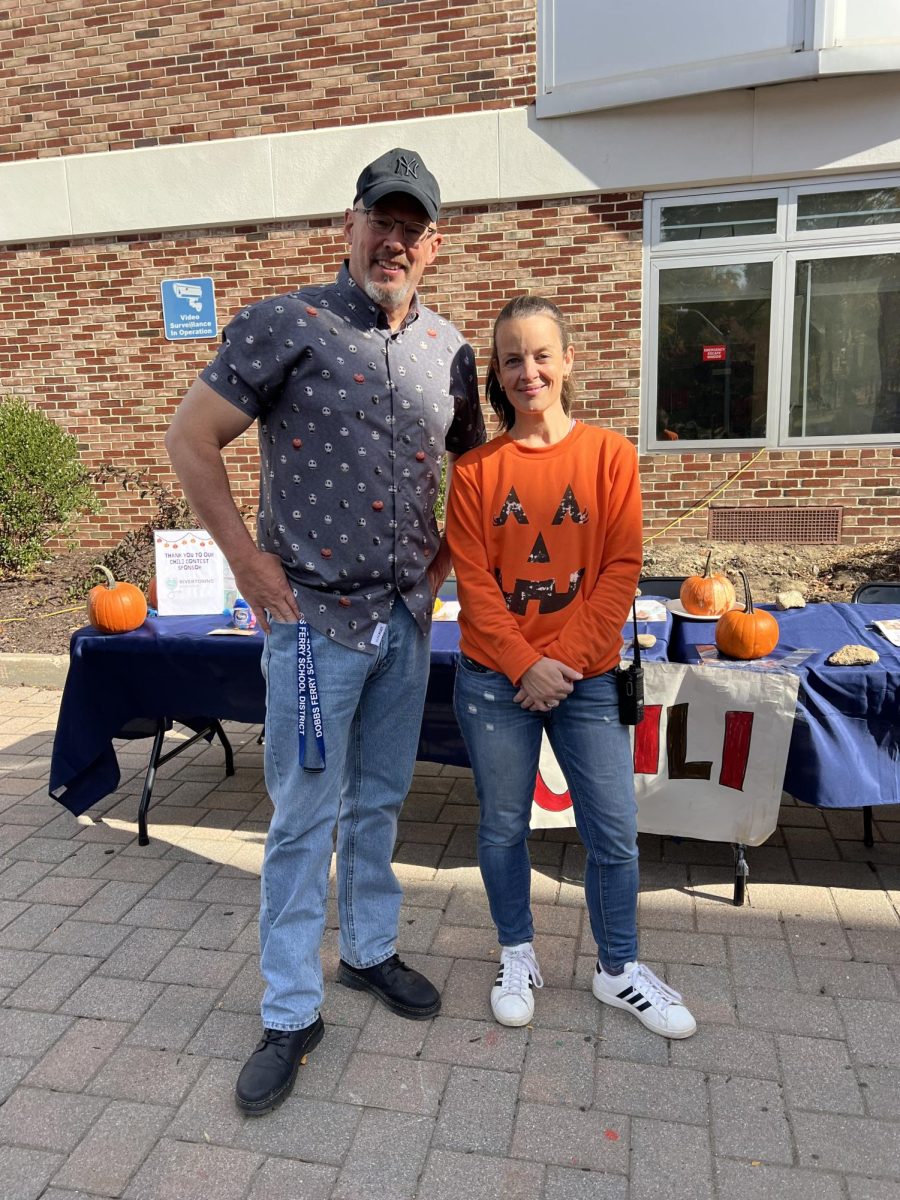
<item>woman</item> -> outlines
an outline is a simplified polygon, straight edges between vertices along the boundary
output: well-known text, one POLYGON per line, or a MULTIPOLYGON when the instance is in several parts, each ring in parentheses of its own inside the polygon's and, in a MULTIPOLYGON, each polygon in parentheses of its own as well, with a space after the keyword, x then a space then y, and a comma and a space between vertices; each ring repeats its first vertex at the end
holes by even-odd
POLYGON ((457 461, 448 506, 447 534, 457 577, 461 638, 454 704, 474 772, 480 808, 478 859, 501 946, 501 965, 490 999, 495 1018, 503 1025, 525 1026, 534 1014, 533 988, 543 985, 534 949, 527 838, 542 735, 545 729, 572 795, 575 820, 587 853, 584 890, 599 957, 592 990, 600 1001, 630 1011, 653 1031, 675 1039, 692 1035, 697 1025, 681 998, 638 961, 636 921, 638 878, 636 815, 629 732, 619 721, 614 673, 641 565, 641 507, 635 450, 622 435, 571 419, 574 350, 561 312, 546 299, 527 295, 507 303, 495 322, 487 396, 499 420, 501 435, 457 461))

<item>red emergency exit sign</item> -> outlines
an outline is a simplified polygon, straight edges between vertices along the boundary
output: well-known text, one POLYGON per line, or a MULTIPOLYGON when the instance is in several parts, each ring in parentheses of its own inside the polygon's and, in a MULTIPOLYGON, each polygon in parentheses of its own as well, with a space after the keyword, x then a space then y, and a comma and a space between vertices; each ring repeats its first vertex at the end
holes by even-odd
POLYGON ((702 346, 702 362, 722 362, 726 360, 727 347, 723 344, 711 344, 702 346))

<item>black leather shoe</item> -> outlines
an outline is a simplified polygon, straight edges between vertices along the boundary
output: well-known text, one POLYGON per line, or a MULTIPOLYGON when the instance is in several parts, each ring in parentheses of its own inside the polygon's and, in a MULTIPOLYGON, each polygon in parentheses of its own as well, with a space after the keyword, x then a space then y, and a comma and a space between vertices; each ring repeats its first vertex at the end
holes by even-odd
POLYGON ((301 1061, 322 1039, 325 1027, 319 1016, 311 1025, 296 1031, 284 1031, 266 1028, 260 1041, 240 1072, 235 1089, 236 1106, 247 1116, 260 1116, 274 1109, 285 1100, 292 1090, 301 1061))
POLYGON ((374 995, 394 1013, 412 1019, 427 1019, 437 1014, 441 1006, 440 996, 435 987, 420 973, 407 966, 395 954, 380 964, 367 968, 355 968, 340 959, 338 981, 351 989, 368 991, 374 995))

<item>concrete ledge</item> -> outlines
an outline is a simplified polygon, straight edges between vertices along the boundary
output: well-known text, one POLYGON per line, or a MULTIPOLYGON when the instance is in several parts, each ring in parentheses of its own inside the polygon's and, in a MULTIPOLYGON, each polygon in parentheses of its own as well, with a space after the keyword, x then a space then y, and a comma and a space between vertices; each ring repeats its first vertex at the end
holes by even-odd
POLYGON ((394 145, 415 147, 441 181, 444 205, 450 207, 619 191, 657 190, 826 175, 834 172, 896 170, 900 161, 900 144, 896 116, 900 99, 900 70, 843 76, 671 98, 567 116, 538 118, 532 106, 284 133, 0 163, 0 243, 100 237, 138 231, 185 230, 338 216, 349 201, 361 163, 394 145))
POLYGON ((68 655, 39 654, 34 653, 0 653, 0 686, 14 686, 19 685, 62 689, 66 679, 69 663, 68 655))

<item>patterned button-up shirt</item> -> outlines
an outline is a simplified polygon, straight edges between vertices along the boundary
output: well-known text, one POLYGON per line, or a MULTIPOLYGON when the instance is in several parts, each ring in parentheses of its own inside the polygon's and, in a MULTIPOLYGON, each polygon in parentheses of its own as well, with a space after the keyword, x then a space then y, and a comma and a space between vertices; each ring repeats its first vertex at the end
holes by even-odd
POLYGON ((252 305, 238 314, 224 330, 222 348, 200 377, 219 394, 258 421, 261 468, 257 530, 260 549, 280 555, 299 606, 310 625, 343 645, 373 654, 399 594, 424 633, 429 630, 433 603, 426 572, 440 542, 434 511, 444 450, 458 455, 485 441, 472 350, 452 324, 415 302, 401 328, 393 333, 383 313, 353 280, 345 263, 334 284, 314 286, 252 305))

